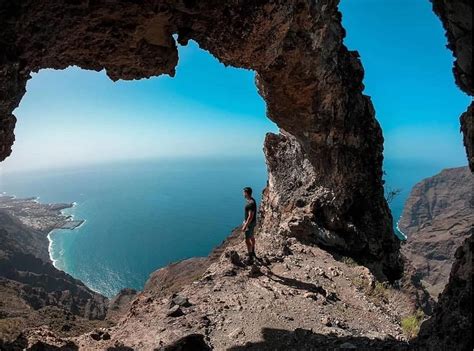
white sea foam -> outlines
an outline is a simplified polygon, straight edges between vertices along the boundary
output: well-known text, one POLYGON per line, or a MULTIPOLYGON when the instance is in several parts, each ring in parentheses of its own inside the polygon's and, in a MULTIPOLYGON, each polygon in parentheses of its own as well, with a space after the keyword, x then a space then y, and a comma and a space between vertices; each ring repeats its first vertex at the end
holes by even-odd
POLYGON ((52 252, 53 251, 52 248, 53 242, 51 236, 54 230, 50 231, 47 236, 48 240, 48 251, 50 259, 50 260, 55 268, 59 269, 57 263, 58 260, 56 259, 54 259, 52 252))
MULTIPOLYGON (((87 220, 83 220, 78 226, 72 229, 54 229, 48 233, 47 237, 48 239, 48 251, 50 259, 54 267, 60 270, 64 270, 58 263, 59 259, 64 256, 64 253, 62 249, 59 253, 59 256, 56 260, 53 256, 53 239, 51 238, 51 234, 56 230, 75 230, 83 226, 86 221, 87 220)), ((65 216, 69 216, 73 221, 74 219, 74 214, 67 214, 63 212, 71 209, 77 206, 77 202, 73 202, 73 207, 61 210, 60 211, 61 215, 67 217, 65 216)))
POLYGON ((402 217, 400 217, 398 221, 396 223, 396 228, 399 233, 404 237, 404 240, 407 240, 408 239, 406 234, 402 232, 400 228, 399 227, 399 222, 401 221, 402 217))

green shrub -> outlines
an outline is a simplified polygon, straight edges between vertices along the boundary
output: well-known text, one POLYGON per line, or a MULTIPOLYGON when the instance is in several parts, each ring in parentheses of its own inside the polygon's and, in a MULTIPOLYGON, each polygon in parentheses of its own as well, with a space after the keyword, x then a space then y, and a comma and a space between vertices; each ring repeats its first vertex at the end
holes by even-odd
POLYGON ((355 277, 351 279, 352 284, 359 290, 365 290, 367 286, 367 283, 363 278, 359 277, 355 277))
POLYGON ((402 329, 404 333, 409 339, 413 339, 414 338, 418 335, 420 328, 421 324, 423 321, 425 316, 422 310, 417 310, 415 314, 413 315, 408 316, 402 319, 401 323, 402 329))
POLYGON ((345 263, 348 266, 353 267, 358 266, 358 264, 353 258, 345 256, 344 255, 341 259, 341 262, 345 263))
POLYGON ((375 285, 368 295, 369 295, 374 298, 383 302, 388 303, 389 299, 389 296, 388 287, 387 283, 375 282, 375 285))

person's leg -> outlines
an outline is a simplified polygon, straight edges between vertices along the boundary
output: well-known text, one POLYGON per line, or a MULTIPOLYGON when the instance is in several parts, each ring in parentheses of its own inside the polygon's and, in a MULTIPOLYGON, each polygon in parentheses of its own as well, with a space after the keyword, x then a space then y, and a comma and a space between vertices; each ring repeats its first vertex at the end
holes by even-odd
POLYGON ((248 229, 245 233, 245 240, 247 247, 248 253, 247 264, 253 264, 252 244, 251 238, 252 236, 252 231, 248 229))
POLYGON ((252 243, 251 238, 246 238, 245 242, 246 242, 247 249, 249 254, 252 252, 252 243))
POLYGON ((255 250, 255 238, 253 235, 250 240, 251 242, 251 251, 253 256, 256 257, 255 250))

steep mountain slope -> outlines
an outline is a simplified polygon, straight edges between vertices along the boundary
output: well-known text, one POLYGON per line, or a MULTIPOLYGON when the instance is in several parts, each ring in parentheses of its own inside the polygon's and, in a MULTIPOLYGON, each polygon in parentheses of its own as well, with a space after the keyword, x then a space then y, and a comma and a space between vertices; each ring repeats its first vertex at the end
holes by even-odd
POLYGON ((0 345, 16 338, 24 328, 35 327, 45 324, 61 335, 77 335, 98 326, 110 326, 109 322, 104 321, 106 316, 108 299, 90 290, 82 282, 55 268, 49 260, 47 235, 50 230, 70 222, 67 217, 61 215, 60 210, 71 205, 42 205, 31 199, 16 199, 8 197, 0 197, 0 345))
POLYGON ((452 263, 455 259, 454 254, 456 250, 473 231, 474 215, 473 207, 474 203, 472 192, 474 188, 474 177, 468 167, 443 170, 439 174, 421 181, 413 188, 405 206, 399 225, 400 229, 407 235, 408 240, 402 247, 402 252, 415 268, 425 287, 435 300, 443 290, 448 281, 452 263))
MULTIPOLYGON (((447 350, 451 349, 462 350, 473 350, 472 331, 472 233, 463 246, 456 251, 455 260, 452 267, 448 284, 439 299, 439 303, 432 317, 421 326, 420 347, 431 350, 447 350)), ((445 29, 449 47, 456 59, 453 70, 456 81, 460 88, 470 96, 474 95, 472 71, 472 1, 466 0, 432 0, 434 12, 439 16, 445 29)), ((474 172, 474 142, 473 103, 472 101, 466 112, 461 115, 460 120, 470 169, 474 172)))
POLYGON ((402 318, 413 313, 418 307, 409 293, 402 289, 378 282, 369 270, 346 257, 332 255, 316 246, 303 244, 294 238, 285 238, 260 232, 257 238, 259 258, 256 265, 247 265, 241 261, 246 246, 241 241, 242 233, 234 230, 233 237, 237 239, 227 243, 207 259, 187 260, 164 268, 152 274, 144 290, 137 295, 126 312, 114 327, 91 332, 76 338, 47 337, 47 330, 32 330, 24 334, 28 346, 47 341, 52 348, 66 346, 88 350, 118 349, 127 350, 204 350, 210 348, 217 350, 236 350, 245 349, 266 350, 309 349, 315 345, 328 348, 339 347, 380 348, 402 350, 409 348, 400 324, 402 318))
POLYGON ((473 259, 472 253, 474 248, 473 236, 471 234, 455 252, 455 260, 452 266, 449 281, 439 298, 439 302, 432 317, 422 324, 418 339, 418 344, 423 349, 432 351, 441 350, 450 350, 469 351, 473 349, 472 326, 472 291, 473 259))

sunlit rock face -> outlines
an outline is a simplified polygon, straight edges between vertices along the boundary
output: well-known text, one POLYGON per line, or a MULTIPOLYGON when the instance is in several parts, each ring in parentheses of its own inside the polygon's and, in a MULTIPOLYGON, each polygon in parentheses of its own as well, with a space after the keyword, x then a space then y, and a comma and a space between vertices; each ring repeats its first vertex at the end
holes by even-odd
POLYGON ((73 65, 95 70, 105 69, 111 79, 137 79, 164 74, 174 75, 178 57, 174 34, 182 45, 194 40, 225 64, 255 70, 258 88, 267 104, 268 115, 285 133, 278 136, 268 136, 265 146, 270 180, 264 196, 262 230, 310 240, 335 250, 373 262, 376 270, 390 279, 400 276, 401 265, 398 255, 399 244, 393 233, 391 216, 383 195, 382 172, 383 139, 370 99, 362 94, 364 73, 357 52, 348 51, 343 44, 345 34, 337 7, 338 1, 330 0, 319 1, 189 0, 164 0, 140 4, 127 1, 12 1, 2 1, 2 19, 0 77, 2 100, 0 104, 0 159, 10 155, 13 139, 14 118, 11 114, 25 92, 25 85, 31 72, 47 67, 60 69, 73 65))
MULTIPOLYGON (((391 217, 383 202, 379 208, 372 207, 372 211, 378 211, 379 217, 371 216, 364 212, 364 196, 360 193, 353 194, 354 203, 347 203, 348 199, 343 190, 328 179, 326 183, 321 182, 328 168, 317 168, 309 161, 302 147, 296 138, 283 131, 280 135, 268 134, 265 141, 265 152, 269 174, 268 185, 263 194, 261 213, 263 231, 274 235, 293 236, 307 243, 315 243, 322 247, 354 257, 374 269, 374 273, 383 273, 393 278, 399 273, 392 270, 398 265, 398 244, 390 235, 387 225, 391 225, 391 217), (361 206, 358 213, 357 204, 361 206), (381 236, 373 235, 378 232, 381 236), (383 236, 384 230, 387 235, 383 236)), ((349 165, 340 165, 341 168, 349 165)))
POLYGON ((472 189, 474 189, 474 176, 468 167, 458 167, 444 170, 435 176, 424 179, 414 186, 405 204, 402 216, 398 224, 403 233, 407 236, 407 240, 401 249, 402 254, 408 259, 432 298, 436 300, 448 282, 452 264, 455 259, 454 255, 456 250, 472 232, 472 224, 474 220, 472 189))

